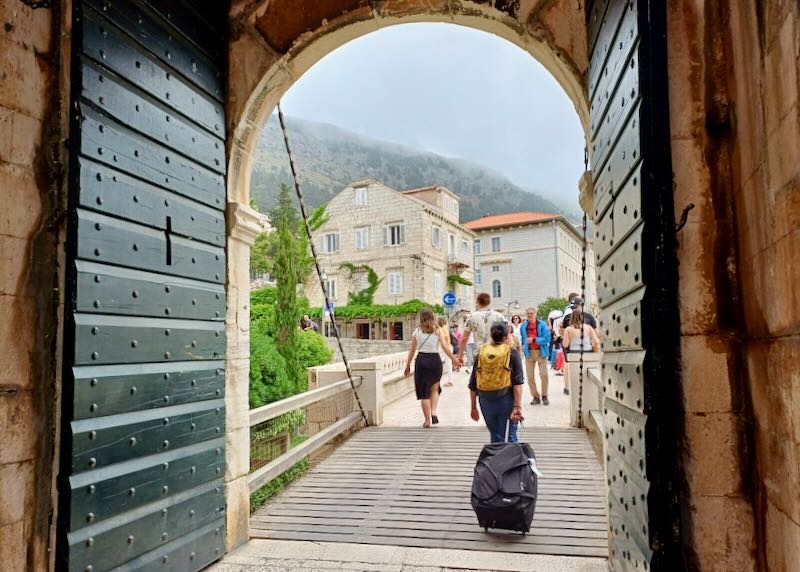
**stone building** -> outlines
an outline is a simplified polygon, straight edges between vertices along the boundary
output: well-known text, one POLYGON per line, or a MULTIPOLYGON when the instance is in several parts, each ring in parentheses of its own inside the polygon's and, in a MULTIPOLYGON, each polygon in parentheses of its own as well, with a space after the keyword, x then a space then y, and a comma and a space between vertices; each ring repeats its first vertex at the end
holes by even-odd
MULTIPOLYGON (((5 201, 0 221, 0 560, 8 570, 52 570, 58 558, 63 567, 71 457, 76 454, 70 434, 75 417, 75 300, 72 296, 79 243, 98 227, 79 225, 76 131, 128 104, 120 153, 111 152, 112 139, 82 148, 111 169, 145 165, 130 139, 150 150, 166 145, 178 152, 152 156, 153 173, 181 171, 192 160, 210 161, 210 168, 184 172, 179 181, 190 188, 197 174, 217 173, 209 181, 222 193, 211 200, 218 212, 220 245, 196 266, 219 268, 210 300, 223 300, 208 321, 225 320, 219 348, 224 358, 224 432, 218 481, 224 484, 222 527, 203 564, 248 540, 249 401, 249 249, 259 230, 248 203, 249 180, 260 129, 284 93, 319 60, 351 39, 404 22, 449 22, 492 33, 519 46, 550 71, 572 101, 586 133, 593 181, 580 203, 601 231, 595 234, 598 269, 600 319, 610 331, 604 357, 608 410, 604 422, 618 429, 605 437, 609 500, 609 562, 612 570, 795 571, 800 560, 800 375, 800 267, 795 260, 800 249, 800 4, 788 1, 630 0, 429 1, 375 2, 336 0, 300 4, 289 0, 236 0, 230 3, 53 1, 6 0, 0 3, 0 179, 5 201), (105 47, 84 43, 84 21, 72 9, 96 8, 92 16, 118 19, 92 38, 105 47), (174 136, 173 126, 205 120, 203 149, 193 145, 194 128, 174 136), (174 105, 215 102, 210 115, 174 109, 174 105), (613 325, 620 314, 637 326, 630 332, 613 325), (138 52, 116 67, 120 48, 138 52), (72 95, 85 88, 92 101, 77 103, 72 95), (192 11, 202 17, 198 25, 183 22, 192 11), (204 50, 201 58, 187 57, 187 50, 204 50), (102 71, 103 82, 83 71, 102 71), (131 124, 142 103, 142 122, 131 124), (118 97, 97 91, 116 87, 118 97)), ((149 216, 147 239, 192 248, 175 227, 149 216)), ((160 414, 176 404, 152 401, 130 418, 160 414)), ((111 232, 101 246, 82 251, 90 257, 122 235, 111 232)), ((128 212, 145 196, 125 191, 128 212)), ((140 307, 150 301, 127 294, 124 305, 140 307)), ((147 368, 178 367, 161 355, 147 368)), ((192 264, 191 259, 158 257, 153 262, 192 264)), ((159 177, 158 186, 175 184, 174 177, 159 177)), ((93 528, 119 522, 105 518, 93 528)), ((166 307, 154 306, 163 322, 166 307)))
MULTIPOLYGON (((348 292, 356 292, 367 286, 366 272, 352 273, 342 268, 341 264, 367 265, 374 270, 382 281, 374 297, 374 304, 397 304, 414 299, 432 304, 442 304, 442 297, 449 290, 448 277, 456 273, 472 283, 472 245, 474 234, 459 223, 459 196, 441 185, 403 191, 397 191, 378 181, 368 179, 351 183, 328 203, 327 212, 329 219, 315 234, 317 253, 326 277, 327 294, 335 305, 345 305, 348 300, 348 292)), ((323 301, 317 275, 313 274, 306 283, 305 293, 312 305, 321 306, 323 301)), ((472 286, 457 284, 458 306, 470 309, 472 303, 472 286)), ((399 339, 408 337, 407 326, 399 339)))
MULTIPOLYGON (((464 223, 465 227, 476 233, 474 244, 475 266, 475 289, 491 293, 494 308, 505 313, 522 313, 527 306, 535 307, 549 297, 566 298, 568 293, 581 293, 582 235, 563 215, 533 212, 520 212, 487 216, 464 223), (520 309, 514 311, 515 303, 519 303, 520 309)), ((587 266, 586 305, 596 314, 596 292, 593 248, 590 241, 586 256, 587 266)))

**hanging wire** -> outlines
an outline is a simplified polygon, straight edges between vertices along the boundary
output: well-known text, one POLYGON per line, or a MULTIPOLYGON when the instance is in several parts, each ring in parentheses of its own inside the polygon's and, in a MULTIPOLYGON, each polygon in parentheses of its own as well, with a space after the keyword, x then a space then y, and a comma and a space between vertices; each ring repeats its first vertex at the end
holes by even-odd
MULTIPOLYGON (((319 279, 326 309, 331 309, 331 305, 326 286, 324 282, 308 217, 304 202, 304 198, 300 187, 290 146, 283 113, 279 101, 277 105, 279 121, 290 166, 291 173, 303 220, 307 238, 310 246, 315 267, 319 279)), ((365 426, 369 426, 368 419, 356 390, 356 386, 349 363, 344 350, 334 313, 330 312, 332 326, 334 333, 355 400, 364 422, 365 426)))
MULTIPOLYGON (((581 325, 579 375, 578 399, 577 426, 580 428, 584 427, 582 407, 583 386, 584 376, 584 332, 586 304, 586 257, 588 244, 587 241, 587 213, 584 211, 582 219, 582 237, 583 241, 582 256, 581 281, 581 297, 583 308, 581 325)), ((584 148, 584 164, 585 172, 588 171, 589 158, 588 153, 588 147, 584 148)))

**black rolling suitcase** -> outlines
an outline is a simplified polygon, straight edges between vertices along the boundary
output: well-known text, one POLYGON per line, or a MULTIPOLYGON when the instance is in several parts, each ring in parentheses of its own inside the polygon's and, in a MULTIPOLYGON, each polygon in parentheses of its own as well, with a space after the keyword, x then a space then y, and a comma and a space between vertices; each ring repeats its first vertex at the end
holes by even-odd
MULTIPOLYGON (((472 505, 480 525, 486 530, 493 528, 517 531, 524 533, 529 532, 533 518, 538 494, 538 471, 535 466, 535 454, 528 443, 491 443, 483 447, 475 467, 471 497, 472 505)), ((506 430, 506 441, 509 436, 506 430)))

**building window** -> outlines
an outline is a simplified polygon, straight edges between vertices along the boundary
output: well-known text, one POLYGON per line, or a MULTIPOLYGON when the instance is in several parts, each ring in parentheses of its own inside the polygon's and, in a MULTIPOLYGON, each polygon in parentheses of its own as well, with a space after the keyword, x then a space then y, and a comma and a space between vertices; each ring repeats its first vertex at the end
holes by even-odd
POLYGON ((492 283, 492 294, 493 298, 501 298, 502 296, 502 291, 501 282, 498 280, 494 280, 492 283))
POLYGON ((468 254, 468 241, 466 240, 462 240, 461 245, 461 253, 465 260, 468 254))
POLYGON ((474 239, 474 254, 481 254, 481 241, 480 239, 476 239, 475 241, 474 239))
POLYGON ((441 230, 439 226, 432 226, 431 233, 431 240, 433 248, 441 248, 441 230))
POLYGON ((359 339, 366 340, 370 339, 370 323, 356 323, 356 338, 359 339))
POLYGON ((337 285, 335 279, 327 279, 325 282, 325 289, 329 299, 334 301, 337 297, 337 285))
POLYGON ((355 243, 356 249, 361 250, 367 249, 369 246, 369 227, 364 227, 355 229, 355 243))
POLYGON ((394 223, 396 224, 391 224, 384 227, 384 244, 394 246, 405 244, 405 231, 403 223, 394 223))
POLYGON ((434 294, 437 298, 442 295, 442 275, 438 272, 434 272, 433 277, 434 294))
POLYGON ((367 206, 368 202, 367 197, 367 187, 356 187, 355 190, 355 206, 367 206))
POLYGON ((469 299, 470 297, 470 286, 466 285, 462 285, 462 295, 465 299, 469 299))
POLYGON ((339 249, 339 237, 338 233, 328 233, 324 235, 323 243, 325 252, 330 253, 337 252, 339 249))
POLYGON ((493 237, 491 240, 491 251, 494 252, 499 252, 500 250, 500 237, 493 237))
POLYGON ((389 295, 400 295, 402 292, 402 271, 393 271, 389 272, 388 281, 389 295))
POLYGON ((492 268, 492 272, 499 272, 500 270, 500 266, 498 265, 493 265, 492 268))
POLYGON ((477 286, 481 284, 481 270, 477 268, 474 272, 474 282, 477 286))
POLYGON ((456 253, 456 242, 455 237, 453 234, 449 234, 448 237, 448 254, 452 255, 456 253))

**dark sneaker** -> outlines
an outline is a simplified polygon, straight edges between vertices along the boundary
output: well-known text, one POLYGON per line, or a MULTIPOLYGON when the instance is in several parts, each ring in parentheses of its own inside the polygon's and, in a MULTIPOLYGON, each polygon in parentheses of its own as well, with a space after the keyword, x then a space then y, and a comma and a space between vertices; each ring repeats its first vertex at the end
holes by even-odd
POLYGON ((533 405, 537 405, 541 402, 539 397, 534 397, 530 404, 533 405))
POLYGON ((569 395, 570 393, 568 388, 564 388, 563 392, 565 396, 566 395, 569 395))
POLYGON ((542 404, 545 405, 549 405, 549 401, 547 396, 542 396, 542 404))
POLYGON ((434 415, 432 415, 432 424, 438 424, 439 422, 438 416, 434 415))

